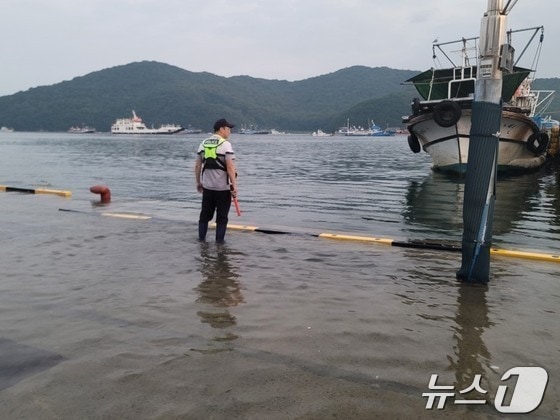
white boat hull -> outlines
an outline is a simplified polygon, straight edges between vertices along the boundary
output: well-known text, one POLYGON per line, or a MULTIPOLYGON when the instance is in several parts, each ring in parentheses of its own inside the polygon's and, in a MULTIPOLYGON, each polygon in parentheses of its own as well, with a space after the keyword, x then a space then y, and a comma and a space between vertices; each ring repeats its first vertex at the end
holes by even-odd
POLYGON ((138 131, 114 131, 110 132, 113 134, 126 135, 169 135, 178 133, 182 131, 184 131, 180 129, 177 130, 169 131, 150 130, 138 131))
POLYGON ((123 134, 134 135, 138 134, 143 135, 168 135, 178 133, 185 130, 185 128, 181 126, 173 124, 165 124, 157 128, 147 128, 142 119, 137 116, 133 110, 133 118, 127 118, 117 119, 115 123, 111 127, 111 134, 123 134))
MULTIPOLYGON (((471 126, 471 109, 464 109, 461 117, 456 124, 450 127, 441 127, 433 119, 431 113, 420 115, 409 120, 409 130, 417 137, 422 149, 432 157, 433 169, 461 174, 465 173, 468 160, 469 142, 469 137, 471 126)), ((499 144, 498 161, 498 170, 502 172, 512 172, 529 171, 540 167, 546 162, 546 152, 537 156, 527 148, 527 142, 529 138, 538 128, 531 118, 519 113, 504 111, 502 115, 499 144)))
POLYGON ((88 134, 95 133, 95 128, 83 127, 84 128, 71 127, 68 131, 69 133, 76 134, 88 134))

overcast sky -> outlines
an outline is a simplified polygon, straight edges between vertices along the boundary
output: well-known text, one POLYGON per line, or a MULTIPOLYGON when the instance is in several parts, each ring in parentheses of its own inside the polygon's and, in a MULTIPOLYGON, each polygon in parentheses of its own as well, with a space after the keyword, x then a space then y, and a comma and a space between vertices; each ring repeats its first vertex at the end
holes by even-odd
MULTIPOLYGON (((53 84, 92 72, 137 61, 152 60, 170 64, 194 72, 204 71, 223 76, 246 75, 267 79, 300 80, 332 72, 355 65, 374 67, 385 66, 398 69, 424 70, 433 66, 431 44, 435 38, 444 41, 479 35, 480 20, 487 8, 487 0, 0 0, 1 21, 0 32, 0 97, 33 87, 53 84)), ((508 29, 545 25, 545 38, 537 77, 560 77, 560 0, 520 0, 508 17, 508 29)))

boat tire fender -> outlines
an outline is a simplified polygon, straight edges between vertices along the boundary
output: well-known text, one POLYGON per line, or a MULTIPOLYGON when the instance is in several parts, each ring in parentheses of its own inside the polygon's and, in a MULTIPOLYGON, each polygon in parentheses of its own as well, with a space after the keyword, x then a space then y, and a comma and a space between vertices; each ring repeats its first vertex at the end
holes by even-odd
POLYGON ((458 122, 461 117, 462 113, 460 106, 456 102, 449 100, 444 100, 434 106, 433 113, 433 119, 439 126, 444 127, 450 127, 454 125, 458 122))
POLYGON ((412 133, 408 136, 408 143, 410 150, 414 153, 419 153, 421 150, 421 146, 419 141, 417 137, 414 133, 410 132, 412 133))
POLYGON ((529 138, 527 142, 527 146, 528 150, 538 156, 542 154, 547 150, 549 142, 549 137, 547 133, 541 132, 534 132, 529 138))

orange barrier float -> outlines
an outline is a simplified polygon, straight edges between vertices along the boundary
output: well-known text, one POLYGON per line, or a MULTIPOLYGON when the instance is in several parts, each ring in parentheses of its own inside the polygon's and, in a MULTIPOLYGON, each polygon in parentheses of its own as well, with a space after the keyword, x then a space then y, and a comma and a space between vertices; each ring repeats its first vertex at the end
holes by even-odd
POLYGON ((95 185, 90 188, 90 192, 97 194, 100 194, 101 199, 101 203, 109 203, 111 199, 111 193, 110 189, 106 186, 102 185, 95 185))

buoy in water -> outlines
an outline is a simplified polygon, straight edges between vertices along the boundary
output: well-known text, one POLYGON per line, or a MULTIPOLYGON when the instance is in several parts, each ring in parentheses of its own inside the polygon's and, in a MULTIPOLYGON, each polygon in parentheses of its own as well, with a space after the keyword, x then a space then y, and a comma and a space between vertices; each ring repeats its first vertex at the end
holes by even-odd
POLYGON ((90 188, 90 192, 97 194, 100 194, 101 199, 101 203, 109 203, 111 199, 111 194, 110 190, 107 186, 101 185, 95 185, 90 188))

